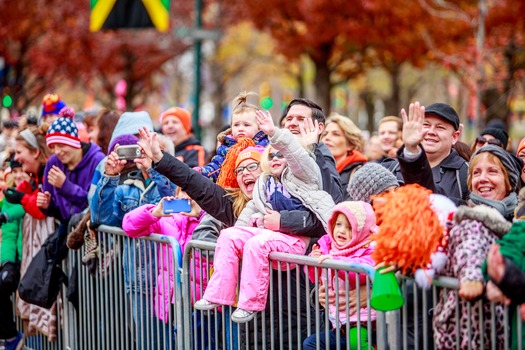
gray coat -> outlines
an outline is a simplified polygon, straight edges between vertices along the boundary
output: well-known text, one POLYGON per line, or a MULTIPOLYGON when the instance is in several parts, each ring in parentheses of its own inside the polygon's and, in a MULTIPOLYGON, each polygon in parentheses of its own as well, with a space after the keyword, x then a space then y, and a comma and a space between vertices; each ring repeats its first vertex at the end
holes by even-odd
MULTIPOLYGON (((336 206, 330 194, 322 190, 322 179, 320 170, 312 154, 306 150, 292 134, 286 129, 277 129, 275 133, 270 139, 270 143, 274 148, 282 153, 287 161, 287 165, 282 174, 280 180, 290 195, 300 200, 304 206, 314 213, 326 229, 331 209, 336 206)), ((253 198, 242 211, 235 225, 238 226, 248 226, 251 220, 264 217, 267 208, 272 209, 271 205, 266 201, 266 189, 267 181, 270 175, 264 173, 257 179, 253 193, 253 198)))

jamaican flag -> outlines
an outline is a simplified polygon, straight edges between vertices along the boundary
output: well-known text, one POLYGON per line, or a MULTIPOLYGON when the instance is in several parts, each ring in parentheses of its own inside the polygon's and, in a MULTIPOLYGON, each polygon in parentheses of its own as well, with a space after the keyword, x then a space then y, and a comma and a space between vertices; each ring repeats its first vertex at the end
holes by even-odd
POLYGON ((169 25, 169 8, 170 0, 90 0, 91 9, 90 22, 90 31, 97 31, 103 29, 132 28, 140 28, 155 27, 160 31, 167 32, 169 25))

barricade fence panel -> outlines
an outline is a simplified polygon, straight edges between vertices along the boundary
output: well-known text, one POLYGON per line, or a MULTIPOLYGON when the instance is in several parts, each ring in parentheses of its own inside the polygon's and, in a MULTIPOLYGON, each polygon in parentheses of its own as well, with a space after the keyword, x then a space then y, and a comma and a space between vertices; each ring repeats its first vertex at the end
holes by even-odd
MULTIPOLYGON (((183 256, 177 241, 171 237, 156 235, 134 239, 127 237, 120 228, 100 226, 97 235, 97 245, 70 252, 63 266, 69 278, 70 287, 62 290, 58 316, 58 337, 56 343, 41 334, 27 337, 25 343, 28 349, 301 349, 326 349, 330 343, 337 349, 522 349, 522 324, 518 309, 488 302, 482 299, 467 303, 459 298, 457 280, 439 276, 428 291, 418 288, 412 279, 400 277, 400 289, 405 302, 401 309, 384 313, 373 310, 370 305, 374 267, 327 259, 320 264, 314 258, 282 253, 271 253, 268 297, 265 310, 248 323, 238 324, 231 320, 231 314, 237 306, 224 306, 212 311, 196 311, 192 304, 201 298, 214 269, 213 265, 215 244, 201 241, 189 241, 183 256)), ((22 321, 18 319, 18 327, 22 330, 22 321)))

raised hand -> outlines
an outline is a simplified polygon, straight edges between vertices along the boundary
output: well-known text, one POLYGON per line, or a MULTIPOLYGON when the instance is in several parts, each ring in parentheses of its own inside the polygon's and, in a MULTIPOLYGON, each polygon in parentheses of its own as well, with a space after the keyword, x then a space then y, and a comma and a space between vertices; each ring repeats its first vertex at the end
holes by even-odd
POLYGON ((270 137, 274 135, 275 131, 275 126, 271 115, 269 111, 263 111, 259 110, 257 111, 256 112, 256 119, 260 129, 261 130, 267 135, 270 137))
POLYGON ((120 160, 116 150, 119 146, 118 144, 117 144, 114 151, 111 152, 108 157, 106 161, 105 168, 105 174, 109 176, 115 176, 119 174, 122 170, 127 162, 126 160, 120 160))
POLYGON ((301 136, 301 141, 304 146, 312 145, 317 143, 319 139, 319 132, 320 130, 318 121, 311 118, 305 118, 304 124, 299 125, 299 129, 301 136))
POLYGON ((64 183, 66 179, 66 176, 64 172, 58 167, 54 165, 53 165, 52 169, 48 172, 47 177, 49 183, 54 187, 58 189, 60 189, 64 183))
POLYGON ((163 155, 161 150, 160 145, 157 139, 157 134, 150 132, 146 127, 142 127, 144 128, 139 129, 139 137, 140 139, 137 144, 139 145, 143 154, 144 155, 149 158, 154 162, 157 162, 161 160, 163 155))
POLYGON ((425 136, 428 131, 423 131, 423 125, 425 117, 425 106, 420 106, 419 102, 415 102, 410 104, 409 108, 409 112, 408 117, 404 109, 401 110, 401 114, 403 122, 402 139, 405 146, 408 151, 412 153, 419 153, 418 145, 422 142, 425 136))

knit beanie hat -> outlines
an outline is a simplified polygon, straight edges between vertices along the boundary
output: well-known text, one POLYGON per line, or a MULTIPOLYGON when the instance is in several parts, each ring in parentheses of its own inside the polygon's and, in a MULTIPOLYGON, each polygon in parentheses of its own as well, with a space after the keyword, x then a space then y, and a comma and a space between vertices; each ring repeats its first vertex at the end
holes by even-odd
POLYGON ((131 134, 124 134, 114 138, 108 148, 108 155, 112 152, 117 144, 120 146, 129 145, 135 145, 137 144, 139 140, 135 135, 131 134))
POLYGON ((221 168, 218 179, 217 180, 217 184, 224 188, 239 188, 236 177, 234 173, 235 167, 236 169, 237 159, 240 153, 244 150, 249 147, 255 147, 255 142, 250 138, 240 138, 235 145, 234 145, 229 149, 223 162, 221 168))
POLYGON ((252 147, 248 147, 242 151, 241 151, 237 157, 235 164, 235 168, 237 168, 241 162, 242 162, 248 159, 251 159, 255 161, 260 162, 262 153, 263 152, 265 148, 261 146, 256 146, 252 147))
POLYGON ((162 124, 163 121, 165 117, 172 116, 178 118, 182 124, 185 129, 188 134, 189 132, 190 134, 192 125, 191 120, 191 115, 189 111, 185 109, 178 107, 171 107, 160 115, 159 119, 162 124))
POLYGON ((487 128, 480 133, 480 136, 489 135, 491 135, 502 143, 502 148, 506 149, 508 142, 508 134, 505 130, 497 128, 491 127, 493 128, 487 128))
POLYGON ((332 242, 331 253, 335 253, 337 256, 337 252, 343 250, 342 254, 346 254, 352 251, 354 251, 364 246, 370 242, 370 235, 373 233, 377 233, 376 218, 373 208, 370 204, 360 201, 351 202, 349 201, 339 203, 333 209, 328 224, 327 230, 332 242), (333 229, 339 214, 342 214, 346 216, 350 224, 352 232, 351 240, 343 246, 338 246, 334 238, 334 234, 333 229))
POLYGON ((48 130, 46 134, 46 142, 48 147, 54 144, 64 144, 70 146, 74 148, 81 148, 81 145, 79 137, 78 130, 75 124, 72 119, 62 117, 55 120, 51 125, 48 130))
POLYGON ((371 203, 371 196, 377 195, 381 193, 391 186, 399 187, 399 184, 395 175, 382 165, 372 162, 366 163, 354 173, 350 180, 347 188, 347 192, 350 200, 371 203))
POLYGON ((513 191, 517 189, 518 181, 520 178, 521 170, 516 160, 515 156, 507 152, 507 151, 500 147, 488 144, 482 147, 475 151, 471 158, 472 159, 480 153, 485 152, 489 152, 495 155, 500 160, 507 171, 511 187, 513 191))
POLYGON ((42 116, 53 114, 57 114, 58 115, 61 109, 65 107, 66 107, 66 105, 60 98, 57 94, 51 93, 53 94, 46 94, 43 99, 42 102, 43 109, 42 110, 42 116))

